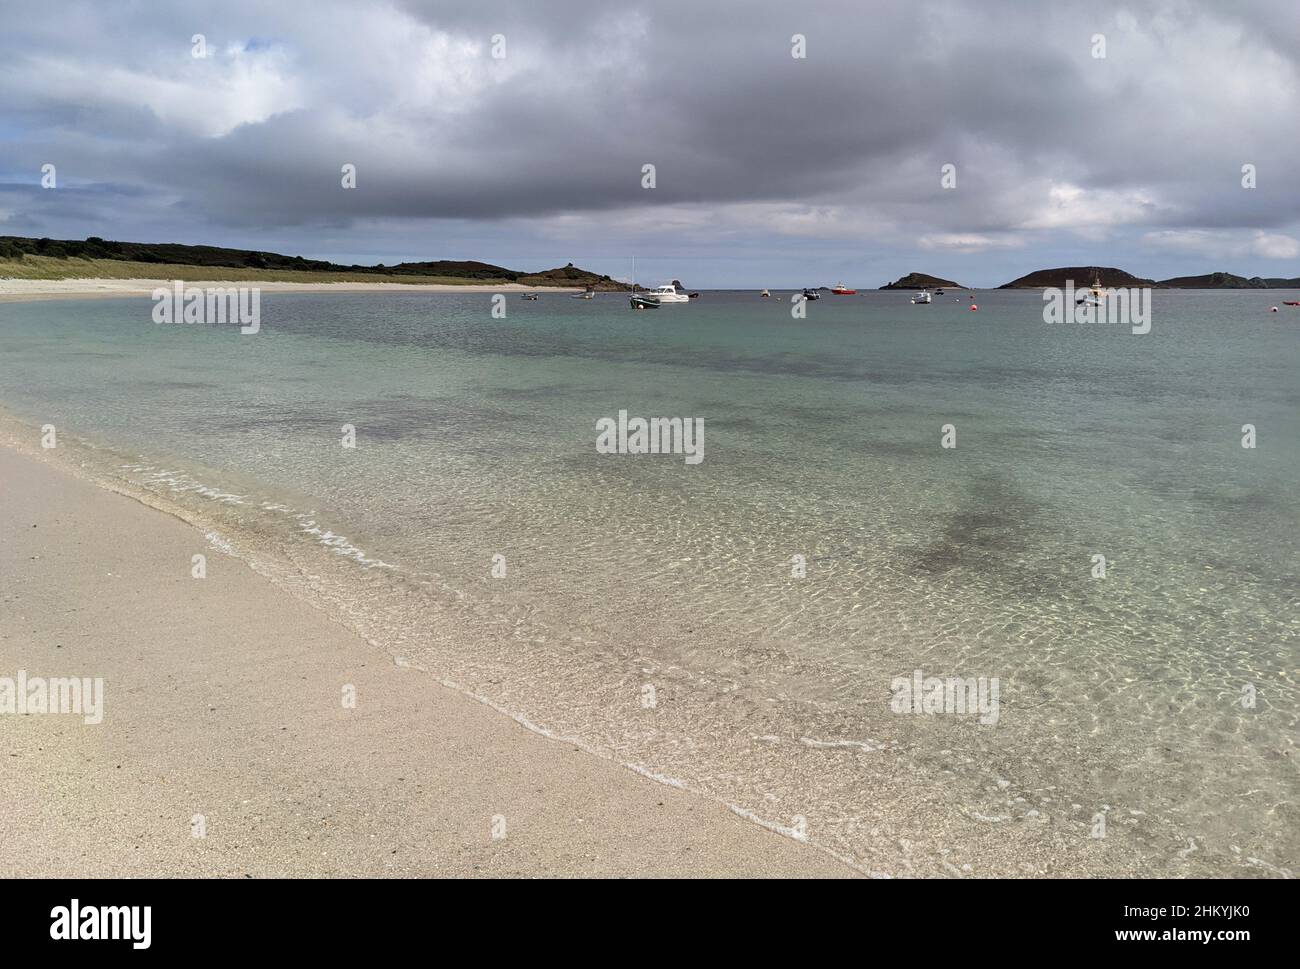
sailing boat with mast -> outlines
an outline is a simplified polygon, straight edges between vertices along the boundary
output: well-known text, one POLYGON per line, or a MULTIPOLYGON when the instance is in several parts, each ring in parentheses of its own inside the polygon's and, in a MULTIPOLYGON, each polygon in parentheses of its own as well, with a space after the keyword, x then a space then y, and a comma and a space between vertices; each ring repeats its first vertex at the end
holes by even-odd
POLYGON ((637 288, 635 262, 635 257, 633 257, 632 290, 629 301, 631 308, 638 310, 651 309, 656 309, 660 308, 660 301, 652 296, 642 296, 637 294, 637 288))

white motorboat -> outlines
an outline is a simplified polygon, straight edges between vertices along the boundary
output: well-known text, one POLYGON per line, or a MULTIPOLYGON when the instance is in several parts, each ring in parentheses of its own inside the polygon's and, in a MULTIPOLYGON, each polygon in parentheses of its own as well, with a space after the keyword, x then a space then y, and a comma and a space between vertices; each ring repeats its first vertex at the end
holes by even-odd
POLYGON ((930 292, 926 291, 922 291, 913 295, 910 301, 914 304, 930 304, 932 301, 932 296, 930 292))
POLYGON ((660 304, 669 303, 689 303, 690 297, 687 293, 679 292, 673 284, 669 283, 658 287, 647 292, 646 296, 660 304))
POLYGON ((1101 284, 1099 272, 1095 272, 1092 285, 1086 294, 1079 297, 1076 301, 1076 305, 1101 306, 1105 303, 1106 291, 1101 284))

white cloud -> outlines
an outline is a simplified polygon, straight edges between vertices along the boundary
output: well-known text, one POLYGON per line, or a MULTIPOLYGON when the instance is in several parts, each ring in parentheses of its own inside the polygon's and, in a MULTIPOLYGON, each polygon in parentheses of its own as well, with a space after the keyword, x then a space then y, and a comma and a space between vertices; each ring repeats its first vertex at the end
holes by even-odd
POLYGON ((1217 256, 1226 254, 1227 246, 1223 235, 1201 230, 1159 230, 1145 233, 1142 238, 1142 242, 1149 247, 1170 251, 1209 256, 1217 256))
POLYGON ((1023 247, 1027 242, 1023 238, 1011 236, 993 236, 981 234, 940 233, 921 236, 917 241, 917 245, 923 250, 945 250, 966 253, 975 253, 995 249, 1010 249, 1023 247))
POLYGON ((1031 215, 1020 223, 1021 228, 1082 230, 1101 227, 1113 227, 1149 221, 1157 207, 1156 200, 1147 189, 1137 188, 1120 191, 1104 189, 1088 189, 1065 182, 1053 182, 1046 188, 1045 199, 1040 198, 1031 215))
POLYGON ((1300 240, 1287 235, 1258 232, 1252 242, 1251 249, 1257 255, 1271 259, 1293 259, 1300 258, 1300 240))
POLYGON ((248 48, 242 44, 230 44, 218 51, 210 46, 206 58, 191 57, 188 43, 177 46, 170 57, 147 66, 89 62, 57 55, 32 57, 21 70, 39 81, 41 96, 78 104, 83 109, 115 107, 148 110, 163 123, 179 131, 207 137, 219 137, 244 124, 262 122, 275 115, 304 106, 300 82, 293 76, 290 54, 281 47, 248 48))
POLYGON ((1168 230, 1148 232, 1141 238, 1145 244, 1154 248, 1177 252, 1190 253, 1214 259, 1238 259, 1252 256, 1270 259, 1300 259, 1300 240, 1288 235, 1257 230, 1247 236, 1235 231, 1214 231, 1199 229, 1184 230, 1168 230))

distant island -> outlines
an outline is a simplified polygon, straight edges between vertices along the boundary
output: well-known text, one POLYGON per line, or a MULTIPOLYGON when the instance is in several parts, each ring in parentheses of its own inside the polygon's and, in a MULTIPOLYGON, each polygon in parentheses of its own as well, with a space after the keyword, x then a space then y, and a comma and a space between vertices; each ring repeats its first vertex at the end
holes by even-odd
POLYGON ((961 284, 922 273, 912 272, 891 283, 878 288, 882 290, 908 290, 940 288, 966 289, 961 284))
MULTIPOLYGON (((1104 288, 1256 289, 1300 289, 1300 278, 1266 277, 1244 277, 1224 272, 1217 272, 1194 276, 1183 276, 1160 280, 1139 277, 1114 267, 1077 266, 1037 270, 1002 285, 998 289, 1018 289, 1063 288, 1071 280, 1077 288, 1089 287, 1097 277, 1104 288)), ((911 272, 895 281, 879 287, 880 290, 910 290, 943 288, 960 289, 970 288, 954 281, 919 272, 911 272)))
POLYGON ((1035 271, 1002 285, 998 289, 1025 289, 1051 287, 1063 288, 1069 280, 1077 287, 1091 286, 1095 278, 1099 278, 1102 286, 1108 288, 1132 288, 1155 287, 1160 285, 1153 280, 1138 277, 1119 269, 1108 267, 1064 267, 1035 271))
POLYGON ((1181 276, 1158 281, 1138 277, 1114 267, 1062 267, 1035 271, 1003 285, 998 289, 1029 289, 1049 287, 1062 288, 1071 280, 1077 288, 1090 286, 1097 276, 1104 288, 1192 288, 1196 289, 1281 288, 1300 288, 1300 279, 1253 277, 1249 279, 1224 272, 1218 272, 1197 276, 1181 276))
POLYGON ((520 271, 481 262, 443 260, 401 263, 393 266, 345 265, 270 252, 166 243, 159 244, 112 241, 93 236, 83 240, 61 240, 0 236, 0 278, 59 279, 90 278, 130 279, 134 278, 209 279, 293 282, 345 282, 479 285, 505 283, 539 287, 590 287, 600 291, 627 291, 628 284, 569 265, 537 272, 520 271))
POLYGON ((1277 277, 1266 278, 1256 277, 1247 278, 1224 272, 1216 272, 1204 275, 1177 277, 1160 281, 1159 285, 1171 288, 1225 288, 1229 289, 1260 288, 1293 288, 1300 287, 1300 277, 1290 279, 1277 277))

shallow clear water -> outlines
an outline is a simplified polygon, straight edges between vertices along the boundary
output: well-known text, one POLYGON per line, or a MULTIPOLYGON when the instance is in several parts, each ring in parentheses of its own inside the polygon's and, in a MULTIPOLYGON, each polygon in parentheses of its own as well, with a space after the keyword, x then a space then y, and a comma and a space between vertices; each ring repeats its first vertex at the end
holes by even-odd
POLYGON ((62 447, 125 488, 162 495, 278 580, 317 601, 397 657, 560 736, 709 794, 879 873, 1275 873, 1297 864, 1296 762, 1300 313, 1268 314, 1278 294, 1156 291, 1151 334, 1113 325, 1045 325, 1038 293, 986 292, 913 308, 903 292, 823 299, 794 321, 785 300, 715 292, 690 305, 634 314, 622 298, 507 300, 507 320, 492 319, 490 295, 264 295, 259 335, 222 327, 153 324, 147 299, 0 305, 0 403, 27 426, 55 423, 62 447), (996 725, 968 715, 893 713, 891 682, 919 668, 925 675, 998 678, 1001 698, 996 725), (705 457, 597 454, 595 421, 623 410, 636 417, 703 417, 705 457), (1243 423, 1257 427, 1258 448, 1241 447, 1243 423), (342 424, 356 426, 356 449, 341 447, 342 424), (956 426, 956 448, 939 446, 944 424, 956 426), (506 577, 492 578, 493 555, 505 556, 506 577), (794 555, 806 557, 806 577, 791 575, 794 555), (1096 554, 1107 558, 1106 577, 1092 577, 1096 554))

